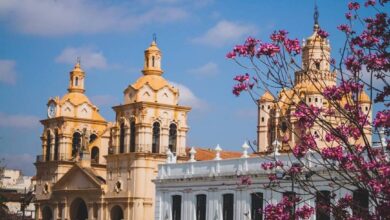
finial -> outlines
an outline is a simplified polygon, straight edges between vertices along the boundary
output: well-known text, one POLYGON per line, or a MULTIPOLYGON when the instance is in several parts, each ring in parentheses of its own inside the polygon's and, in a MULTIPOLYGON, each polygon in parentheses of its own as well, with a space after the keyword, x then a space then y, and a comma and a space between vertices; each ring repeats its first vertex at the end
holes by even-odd
POLYGON ((153 33, 153 40, 156 44, 157 42, 157 40, 156 33, 153 33))
POLYGON ((76 60, 76 64, 75 67, 80 67, 81 61, 81 59, 79 55, 76 60))
POLYGON ((319 13, 316 1, 315 0, 314 15, 314 21, 315 27, 317 25, 318 27, 318 23, 319 13))
POLYGON ((246 140, 242 146, 243 152, 243 153, 241 157, 242 158, 248 158, 249 157, 248 152, 248 150, 250 147, 247 142, 246 140))
POLYGON ((220 154, 222 150, 222 149, 219 144, 218 144, 215 149, 216 153, 216 155, 214 159, 215 160, 221 160, 220 154))
POLYGON ((189 152, 190 156, 190 158, 189 162, 196 162, 195 158, 196 150, 194 148, 193 146, 189 152))

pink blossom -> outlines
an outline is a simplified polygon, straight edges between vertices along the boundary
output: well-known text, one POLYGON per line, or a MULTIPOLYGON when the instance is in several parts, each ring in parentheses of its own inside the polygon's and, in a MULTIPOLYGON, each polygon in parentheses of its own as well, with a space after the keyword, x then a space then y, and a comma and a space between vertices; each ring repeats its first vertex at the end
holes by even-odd
POLYGON ((337 161, 341 160, 343 156, 343 152, 342 147, 338 146, 336 147, 330 147, 322 149, 321 154, 324 158, 332 160, 336 160, 337 161))
POLYGON ((337 28, 341 31, 345 32, 346 34, 350 34, 352 32, 350 26, 346 25, 347 24, 342 24, 343 25, 339 25, 337 28))
POLYGON ((248 186, 252 184, 252 178, 249 176, 241 176, 240 181, 241 179, 241 184, 243 185, 247 185, 248 186))
POLYGON ((319 29, 317 32, 318 35, 322 38, 327 38, 329 35, 329 33, 322 29, 319 29))
POLYGON ((348 9, 351 10, 358 10, 360 8, 360 4, 357 2, 350 2, 348 5, 348 9))
POLYGON ((301 47, 298 39, 290 40, 292 39, 285 39, 284 44, 285 47, 288 52, 293 54, 294 55, 300 54, 301 52, 301 47))
POLYGON ((280 30, 276 32, 276 30, 270 37, 270 39, 275 42, 283 42, 285 40, 288 33, 288 32, 284 30, 280 30))
POLYGON ((257 54, 256 52, 257 57, 261 57, 259 56, 264 55, 271 57, 275 56, 276 54, 280 52, 280 47, 274 44, 268 43, 262 43, 258 49, 257 54))
POLYGON ((365 5, 365 7, 371 6, 375 6, 376 2, 375 0, 367 0, 364 5, 365 5))
POLYGON ((390 126, 390 110, 385 110, 377 112, 376 116, 373 122, 374 126, 376 127, 380 127, 389 128, 390 126))

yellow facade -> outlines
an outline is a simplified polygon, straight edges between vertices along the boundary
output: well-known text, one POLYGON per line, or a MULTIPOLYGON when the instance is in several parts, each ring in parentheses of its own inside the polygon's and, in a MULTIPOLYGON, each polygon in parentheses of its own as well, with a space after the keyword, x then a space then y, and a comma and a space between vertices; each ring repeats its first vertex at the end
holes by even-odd
POLYGON ((116 122, 107 122, 99 113, 99 109, 93 105, 85 94, 85 73, 78 62, 70 73, 68 92, 62 98, 56 97, 48 100, 48 118, 41 121, 44 126, 42 137, 42 155, 38 156, 35 164, 37 168, 36 209, 36 219, 114 219, 153 219, 155 188, 152 180, 157 174, 158 164, 165 163, 167 150, 173 152, 178 160, 185 158, 186 135, 188 130, 187 117, 190 108, 178 105, 179 91, 162 77, 161 60, 162 54, 154 40, 145 51, 145 62, 142 76, 134 83, 128 86, 124 91, 124 105, 112 107, 116 114, 116 122))

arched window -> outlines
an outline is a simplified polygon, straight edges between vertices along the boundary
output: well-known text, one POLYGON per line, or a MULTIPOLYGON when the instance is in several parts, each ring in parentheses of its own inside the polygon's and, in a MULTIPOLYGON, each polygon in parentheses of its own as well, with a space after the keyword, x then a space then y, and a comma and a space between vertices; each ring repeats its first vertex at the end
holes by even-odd
POLYGON ((95 146, 94 146, 91 151, 91 162, 94 163, 98 164, 99 162, 99 148, 95 146))
POLYGON ((78 77, 76 77, 75 80, 75 86, 78 86, 78 77))
POLYGON ((50 161, 51 147, 51 136, 50 131, 47 131, 46 142, 46 161, 50 161))
POLYGON ((54 160, 58 160, 59 158, 59 150, 58 152, 59 148, 59 137, 58 130, 56 130, 55 133, 55 137, 54 152, 54 160))
POLYGON ((160 144, 160 124, 157 122, 156 121, 153 125, 153 129, 152 146, 152 153, 157 153, 159 152, 160 144))
POLYGON ((79 150, 81 146, 81 134, 79 132, 75 132, 73 135, 72 142, 72 157, 76 156, 76 155, 79 150))
POLYGON ((176 124, 171 124, 169 130, 169 150, 170 148, 171 152, 175 152, 176 154, 177 138, 177 128, 176 124))
POLYGON ((263 208, 263 193, 259 192, 255 193, 252 193, 251 196, 251 216, 253 220, 262 220, 263 218, 262 211, 261 211, 263 208))
POLYGON ((156 57, 152 56, 152 67, 155 67, 155 58, 156 57))
POLYGON ((91 134, 90 136, 89 143, 91 143, 97 139, 97 135, 95 134, 91 134))
POLYGON ((133 120, 130 125, 130 152, 135 152, 136 150, 136 146, 135 148, 136 142, 136 128, 135 123, 133 120))
POLYGON ((124 143, 125 135, 125 127, 124 123, 121 123, 120 126, 120 133, 119 148, 119 153, 124 153, 124 149, 125 147, 124 148, 125 141, 124 143))

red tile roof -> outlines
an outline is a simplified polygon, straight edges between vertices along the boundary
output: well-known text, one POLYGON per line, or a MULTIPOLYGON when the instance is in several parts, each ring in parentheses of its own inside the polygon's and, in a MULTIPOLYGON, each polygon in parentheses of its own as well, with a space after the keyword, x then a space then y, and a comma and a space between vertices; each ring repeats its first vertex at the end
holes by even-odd
MULTIPOLYGON (((196 151, 195 158, 195 160, 199 161, 212 160, 214 159, 216 155, 216 151, 212 149, 202 148, 198 147, 194 147, 196 151)), ((220 157, 223 159, 228 159, 239 158, 242 156, 242 152, 232 151, 226 151, 222 150, 220 154, 220 157)), ((191 148, 186 148, 186 152, 189 157, 189 152, 191 148)))

